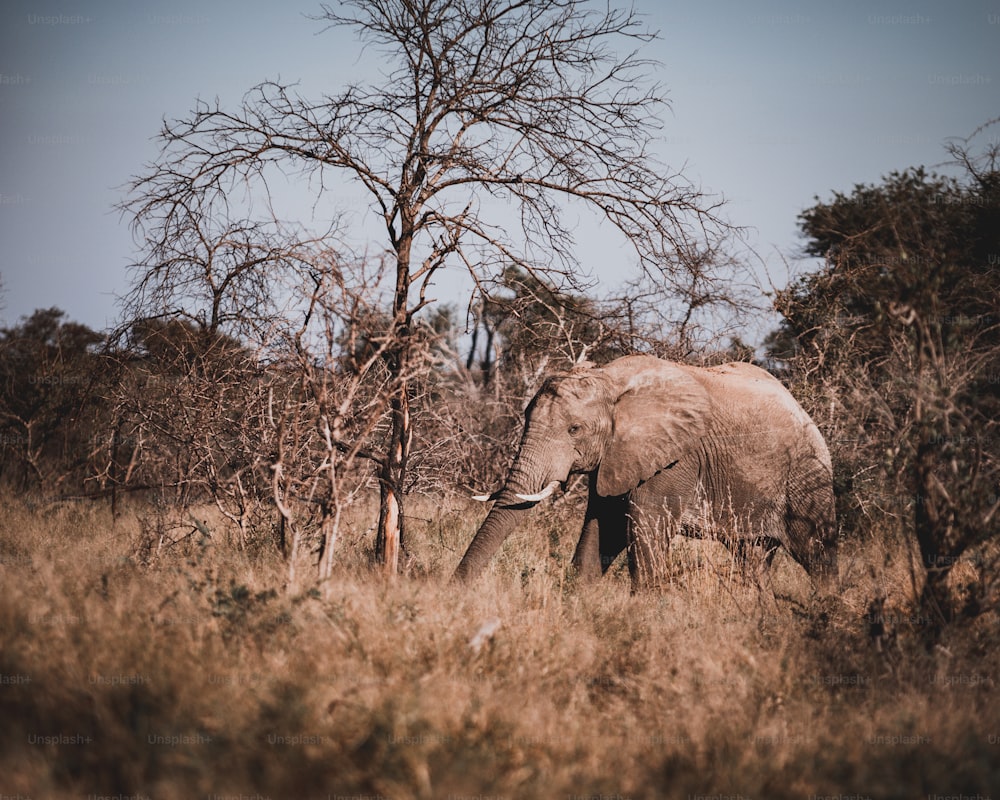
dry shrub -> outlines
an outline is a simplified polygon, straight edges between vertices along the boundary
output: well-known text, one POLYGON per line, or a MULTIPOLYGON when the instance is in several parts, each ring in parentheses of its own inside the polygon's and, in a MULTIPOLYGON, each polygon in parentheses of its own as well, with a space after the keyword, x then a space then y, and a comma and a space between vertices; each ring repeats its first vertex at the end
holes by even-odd
POLYGON ((8 497, 0 531, 0 569, 5 589, 0 603, 0 794, 59 797, 117 794, 169 798, 236 794, 281 797, 379 796, 396 798, 613 796, 645 798, 707 794, 752 797, 975 795, 1000 782, 996 751, 1000 726, 994 683, 997 672, 996 625, 955 632, 947 644, 927 653, 902 619, 890 620, 877 647, 867 617, 869 600, 884 593, 887 616, 914 599, 904 576, 905 552, 856 544, 844 556, 852 585, 837 598, 787 598, 728 563, 716 546, 677 542, 672 580, 656 592, 631 593, 626 571, 617 566, 597 585, 578 585, 566 569, 577 534, 572 504, 539 510, 473 587, 455 587, 446 581, 483 512, 458 503, 414 502, 412 575, 389 581, 367 568, 353 546, 326 585, 283 586, 288 571, 276 556, 242 553, 222 537, 165 548, 147 567, 135 560, 139 524, 88 506, 34 509, 8 497))

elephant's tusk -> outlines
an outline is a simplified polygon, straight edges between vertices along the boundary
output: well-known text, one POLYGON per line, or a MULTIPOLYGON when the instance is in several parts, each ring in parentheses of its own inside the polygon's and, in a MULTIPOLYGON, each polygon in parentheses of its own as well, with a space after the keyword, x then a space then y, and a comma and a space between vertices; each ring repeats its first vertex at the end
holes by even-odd
POLYGON ((547 498, 560 486, 560 481, 557 480, 550 483, 540 492, 536 494, 530 495, 515 494, 515 497, 525 502, 538 502, 547 498))
POLYGON ((471 499, 481 502, 488 502, 496 498, 493 494, 481 494, 479 495, 473 495, 471 499))

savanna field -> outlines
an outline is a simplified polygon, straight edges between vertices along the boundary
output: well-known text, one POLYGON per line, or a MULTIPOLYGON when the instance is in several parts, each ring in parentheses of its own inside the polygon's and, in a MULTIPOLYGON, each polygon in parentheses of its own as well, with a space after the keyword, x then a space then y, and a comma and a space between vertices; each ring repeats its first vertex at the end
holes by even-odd
POLYGON ((345 0, 305 15, 330 39, 282 65, 278 29, 257 12, 178 16, 107 14, 70 31, 28 21, 8 116, 30 148, 10 162, 32 166, 1 198, 24 239, 2 264, 32 274, 37 290, 0 311, 16 316, 28 296, 117 298, 114 329, 92 330, 53 305, 0 326, 0 800, 1000 800, 1000 121, 981 81, 996 67, 993 14, 959 4, 904 22, 929 42, 922 67, 900 16, 827 8, 822 14, 663 16, 667 47, 660 49, 654 4, 591 3, 584 0, 345 0), (703 499, 731 536, 772 530, 736 530, 719 516, 778 523, 803 563, 840 536, 839 589, 817 593, 798 563, 779 552, 769 572, 721 543, 675 538, 668 554, 648 547, 658 586, 635 592, 622 559, 597 583, 582 583, 569 567, 585 514, 583 490, 569 474, 589 474, 596 482, 589 531, 620 544, 618 519, 687 525, 703 499), (587 363, 607 365, 626 355, 721 368, 756 389, 620 369, 620 379, 577 388, 558 378, 587 363), (712 126, 707 136, 677 136, 692 87, 713 120, 732 92, 770 98, 764 136, 712 126), (125 251, 91 249, 102 238, 88 215, 105 212, 93 176, 118 175, 114 207, 131 240, 125 251), (216 45, 260 25, 257 40, 272 43, 251 76, 216 45), (464 496, 494 490, 501 509, 472 548, 467 585, 449 580, 487 513, 464 496), (92 54, 132 53, 142 59, 113 80, 87 75, 88 95, 67 94, 92 69, 92 54), (147 73, 173 86, 188 66, 198 76, 189 106, 169 92, 145 90, 147 73), (757 221, 793 212, 800 236, 785 249, 757 221), (674 42, 724 42, 687 70, 674 42), (536 400, 544 387, 564 386, 566 409, 536 400), (507 520, 539 501, 494 556, 507 520), (109 265, 129 262, 122 286, 98 278, 109 265), (52 131, 53 109, 86 115, 52 131), (966 126, 926 151, 940 124, 966 126), (729 183, 724 156, 747 152, 729 183), (205 50, 226 81, 188 55, 205 50), (738 360, 765 367, 796 398, 738 360), (58 73, 44 72, 70 54, 86 56, 58 73), (882 66, 859 64, 856 52, 879 52, 882 66), (762 180, 747 183, 746 163, 763 165, 762 180), (108 168, 96 145, 122 151, 108 168), (107 119, 136 120, 109 137, 107 119), (726 45, 725 24, 750 53, 726 45), (610 464, 613 449, 641 469, 610 464))
MULTIPOLYGON (((306 553, 295 584, 274 546, 241 548, 209 507, 182 516, 136 503, 114 518, 105 504, 43 504, 8 495, 0 522, 0 796, 26 798, 670 798, 986 798, 1000 786, 1000 705, 997 700, 998 630, 994 612, 948 628, 935 646, 925 644, 915 612, 910 547, 877 530, 842 547, 840 596, 816 598, 799 566, 778 557, 770 581, 749 576, 717 543, 676 543, 669 584, 634 596, 623 564, 594 586, 575 584, 567 570, 579 527, 573 499, 537 510, 478 582, 465 588, 447 581, 484 512, 463 500, 410 499, 412 559, 406 573, 390 582, 367 565, 372 512, 361 503, 344 526, 332 579, 318 587, 306 553), (885 598, 880 616, 871 612, 876 598, 885 598)), ((952 574, 955 593, 962 592, 962 564, 952 574)))

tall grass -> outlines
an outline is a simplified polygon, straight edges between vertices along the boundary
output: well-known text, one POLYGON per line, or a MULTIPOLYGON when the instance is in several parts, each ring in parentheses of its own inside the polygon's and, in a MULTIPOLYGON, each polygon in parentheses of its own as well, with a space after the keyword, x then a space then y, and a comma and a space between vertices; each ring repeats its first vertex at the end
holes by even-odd
POLYGON ((997 619, 985 614, 974 627, 953 630, 940 647, 928 653, 910 631, 908 550, 880 535, 847 550, 842 571, 850 585, 839 598, 812 598, 797 565, 779 561, 768 586, 744 577, 718 545, 677 542, 670 580, 657 591, 631 594, 626 574, 617 567, 597 585, 579 585, 566 571, 578 525, 558 510, 540 510, 472 587, 454 587, 446 581, 482 514, 459 503, 425 502, 411 531, 415 559, 409 575, 390 582, 367 570, 361 549, 366 515, 340 540, 340 566, 328 586, 286 585, 287 570, 275 552, 240 553, 206 516, 197 535, 151 548, 140 516, 112 520, 103 509, 85 506, 35 508, 6 497, 0 528, 0 797, 130 797, 412 798, 733 797, 753 798, 985 796, 1000 783, 1000 706, 997 699, 997 619), (881 637, 865 617, 871 600, 885 596, 881 637))

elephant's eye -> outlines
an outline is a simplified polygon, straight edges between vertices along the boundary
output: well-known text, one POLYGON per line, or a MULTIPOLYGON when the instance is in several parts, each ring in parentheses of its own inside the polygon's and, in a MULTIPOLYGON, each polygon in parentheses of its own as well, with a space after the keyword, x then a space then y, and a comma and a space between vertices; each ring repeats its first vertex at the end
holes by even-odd
POLYGON ((582 429, 582 425, 574 423, 569 426, 568 431, 571 436, 575 436, 579 434, 582 429))

